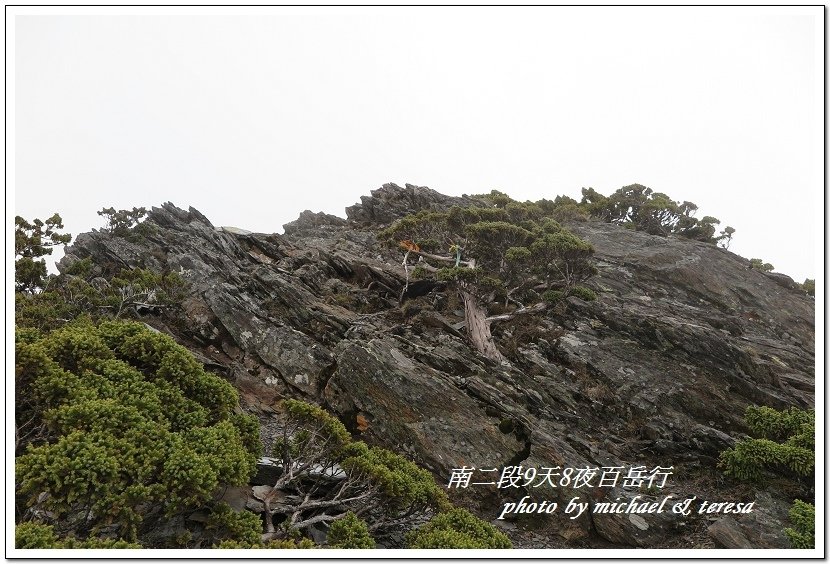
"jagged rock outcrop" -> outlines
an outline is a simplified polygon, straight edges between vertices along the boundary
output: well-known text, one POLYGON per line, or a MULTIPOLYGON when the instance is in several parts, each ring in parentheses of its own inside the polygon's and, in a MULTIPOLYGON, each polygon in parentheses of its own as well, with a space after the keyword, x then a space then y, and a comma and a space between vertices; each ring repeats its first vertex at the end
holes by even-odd
POLYGON ((360 203, 346 208, 347 219, 355 224, 372 225, 387 224, 414 211, 427 210, 439 211, 455 205, 468 206, 475 204, 474 200, 466 196, 458 198, 446 196, 426 187, 421 187, 409 184, 402 188, 392 183, 386 183, 381 188, 371 191, 371 196, 362 196, 360 203))
MULTIPOLYGON (((378 244, 374 234, 395 219, 418 210, 472 204, 474 199, 446 197, 425 187, 386 185, 347 210, 348 220, 306 211, 280 235, 214 227, 201 213, 166 204, 149 212, 141 237, 116 237, 100 231, 79 235, 58 266, 63 270, 76 260, 91 256, 100 276, 128 266, 181 273, 189 288, 180 310, 142 319, 153 327, 169 333, 239 388, 245 408, 261 416, 264 430, 281 397, 299 397, 319 403, 336 413, 357 437, 410 456, 445 483, 454 468, 550 467, 672 466, 675 472, 662 490, 554 487, 502 488, 482 484, 449 492, 457 502, 471 506, 484 518, 495 519, 501 504, 527 496, 566 504, 573 496, 592 503, 649 495, 739 501, 710 483, 718 454, 744 432, 743 411, 750 404, 811 407, 814 402, 814 301, 779 278, 749 268, 749 261, 714 246, 685 239, 657 237, 592 220, 567 226, 595 246, 598 274, 587 283, 600 297, 593 303, 569 297, 567 306, 496 328, 493 336, 511 362, 497 365, 479 356, 452 325, 464 319, 456 300, 440 287, 429 287, 399 305, 404 279, 399 254, 378 244)), ((587 512, 574 521, 560 514, 532 517, 555 547, 572 538, 631 546, 677 546, 690 530, 705 530, 712 522, 696 516, 610 514, 595 516, 587 512)), ((735 529, 726 521, 713 529, 722 545, 735 529)), ((773 547, 781 535, 762 535, 773 547)), ((765 518, 763 527, 776 527, 775 519, 765 518)))

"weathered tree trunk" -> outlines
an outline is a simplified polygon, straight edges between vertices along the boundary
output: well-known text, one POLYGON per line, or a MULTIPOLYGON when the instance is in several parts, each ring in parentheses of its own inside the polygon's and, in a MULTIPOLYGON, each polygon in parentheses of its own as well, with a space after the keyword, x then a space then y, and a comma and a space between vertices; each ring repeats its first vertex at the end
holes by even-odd
POLYGON ((506 360, 495 345, 490 329, 490 322, 488 322, 485 308, 479 303, 475 296, 463 287, 460 290, 460 294, 464 303, 465 311, 465 319, 468 336, 475 347, 481 354, 490 359, 499 362, 506 360))

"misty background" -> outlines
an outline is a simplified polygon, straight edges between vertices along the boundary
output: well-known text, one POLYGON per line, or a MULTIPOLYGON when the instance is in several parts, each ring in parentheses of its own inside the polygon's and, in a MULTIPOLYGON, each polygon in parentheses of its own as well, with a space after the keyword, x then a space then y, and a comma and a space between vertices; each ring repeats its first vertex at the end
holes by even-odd
POLYGON ((30 8, 13 20, 13 82, 8 91, 13 128, 7 232, 13 215, 44 218, 58 211, 72 236, 105 225, 96 212, 104 207, 156 206, 167 201, 197 208, 217 226, 234 226, 258 232, 278 232, 307 208, 345 217, 344 208, 386 182, 421 184, 451 196, 502 190, 518 200, 549 198, 562 194, 579 199, 582 186, 607 194, 634 182, 700 206, 696 218, 711 214, 737 230, 730 250, 749 258, 759 257, 800 282, 821 273, 823 196, 823 8, 468 8, 382 8, 223 10, 202 9, 98 10, 106 15, 75 15, 67 7, 57 16, 30 8))

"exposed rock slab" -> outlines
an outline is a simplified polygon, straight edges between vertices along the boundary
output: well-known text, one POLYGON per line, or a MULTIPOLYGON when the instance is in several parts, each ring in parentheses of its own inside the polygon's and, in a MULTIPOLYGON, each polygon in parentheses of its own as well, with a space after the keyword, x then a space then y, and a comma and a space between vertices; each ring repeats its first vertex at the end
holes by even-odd
POLYGON ((448 478, 452 469, 465 466, 477 468, 502 466, 524 447, 514 437, 499 431, 497 418, 487 416, 483 410, 445 375, 406 355, 393 339, 380 338, 366 342, 345 340, 337 348, 337 369, 323 392, 328 405, 356 430, 358 415, 364 422, 364 430, 359 432, 368 440, 407 454, 423 462, 426 467, 438 475, 448 478))
POLYGON ((770 494, 761 492, 756 498, 754 508, 751 513, 725 516, 714 521, 708 528, 708 533, 719 547, 731 549, 776 548, 792 548, 784 532, 784 528, 790 526, 788 519, 789 505, 783 501, 774 499, 770 494))

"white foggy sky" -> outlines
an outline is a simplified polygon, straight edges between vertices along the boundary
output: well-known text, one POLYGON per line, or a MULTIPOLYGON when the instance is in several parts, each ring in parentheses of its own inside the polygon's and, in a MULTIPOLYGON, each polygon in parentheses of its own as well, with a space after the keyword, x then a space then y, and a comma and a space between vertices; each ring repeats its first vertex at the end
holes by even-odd
POLYGON ((237 11, 239 15, 210 16, 197 9, 178 9, 179 15, 137 15, 110 9, 110 15, 17 15, 14 19, 13 166, 14 213, 29 218, 61 213, 72 235, 104 225, 95 212, 103 207, 155 206, 167 201, 199 209, 216 225, 231 225, 255 231, 278 232, 305 209, 345 216, 344 209, 385 182, 414 183, 455 195, 501 189, 520 201, 566 194, 578 199, 581 187, 591 186, 606 194, 635 181, 700 206, 697 216, 713 215, 737 229, 731 250, 747 257, 761 257, 798 281, 819 275, 822 227, 823 101, 822 9, 717 8, 388 8, 237 11))

